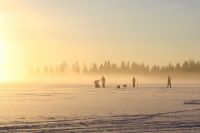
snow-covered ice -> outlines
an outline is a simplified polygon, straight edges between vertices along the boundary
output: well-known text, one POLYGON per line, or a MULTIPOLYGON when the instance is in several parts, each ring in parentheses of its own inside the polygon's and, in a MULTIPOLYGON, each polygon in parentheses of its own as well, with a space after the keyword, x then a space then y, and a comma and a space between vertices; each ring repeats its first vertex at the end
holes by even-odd
POLYGON ((19 85, 15 84, 16 85, 0 85, 0 132, 181 132, 200 132, 200 89, 199 85, 177 85, 172 88, 168 89, 161 85, 142 85, 138 88, 127 87, 127 88, 116 89, 114 85, 111 85, 107 88, 100 88, 96 89, 91 85, 78 85, 70 84, 72 85, 60 84, 23 84, 19 85))

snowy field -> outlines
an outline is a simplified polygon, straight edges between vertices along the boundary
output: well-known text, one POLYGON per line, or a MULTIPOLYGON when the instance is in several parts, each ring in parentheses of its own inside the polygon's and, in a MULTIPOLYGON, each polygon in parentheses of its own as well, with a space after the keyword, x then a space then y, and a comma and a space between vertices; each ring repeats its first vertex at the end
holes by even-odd
POLYGON ((0 85, 0 132, 34 132, 38 133, 43 132, 159 132, 163 133, 172 132, 177 133, 188 132, 192 132, 196 133, 200 132, 200 85, 176 85, 170 89, 165 88, 163 85, 140 85, 139 88, 131 88, 131 87, 116 89, 114 85, 111 85, 107 88, 101 89, 103 88, 96 89, 91 85, 76 85, 54 84, 27 84, 25 85, 0 85))

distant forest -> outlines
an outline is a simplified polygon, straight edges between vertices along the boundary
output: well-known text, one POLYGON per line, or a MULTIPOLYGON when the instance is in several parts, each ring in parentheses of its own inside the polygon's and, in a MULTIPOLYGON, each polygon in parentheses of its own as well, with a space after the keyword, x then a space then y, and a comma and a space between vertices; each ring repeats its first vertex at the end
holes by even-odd
POLYGON ((81 65, 77 62, 71 65, 69 65, 65 62, 62 63, 54 67, 50 66, 46 66, 34 68, 31 71, 32 74, 57 74, 57 75, 73 73, 91 74, 104 73, 108 73, 131 74, 151 74, 174 73, 200 73, 200 61, 196 61, 191 59, 186 61, 185 61, 182 63, 176 63, 175 65, 171 63, 165 66, 155 65, 154 64, 151 68, 149 65, 146 65, 143 63, 140 64, 135 62, 129 62, 122 61, 120 65, 118 65, 109 61, 105 61, 104 63, 99 64, 93 63, 89 66, 85 65, 81 65))

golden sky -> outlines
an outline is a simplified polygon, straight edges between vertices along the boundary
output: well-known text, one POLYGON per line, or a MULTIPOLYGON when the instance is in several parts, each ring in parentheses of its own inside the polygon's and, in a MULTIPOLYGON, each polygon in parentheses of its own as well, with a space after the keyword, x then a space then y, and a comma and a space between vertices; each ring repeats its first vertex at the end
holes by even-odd
POLYGON ((0 0, 0 80, 13 79, 18 78, 29 69, 34 66, 57 64, 63 61, 71 63, 76 61, 89 63, 94 62, 102 62, 109 59, 115 62, 123 60, 127 60, 140 62, 144 62, 148 64, 167 64, 173 62, 181 61, 190 58, 199 59, 200 39, 200 1, 196 0, 163 0, 162 2, 158 0, 108 0, 31 0, 0 0))

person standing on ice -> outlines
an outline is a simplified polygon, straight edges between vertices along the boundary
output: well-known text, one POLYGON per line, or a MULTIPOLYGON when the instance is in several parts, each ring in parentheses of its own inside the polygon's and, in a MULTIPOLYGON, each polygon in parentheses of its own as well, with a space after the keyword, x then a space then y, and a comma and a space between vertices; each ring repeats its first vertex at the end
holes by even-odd
POLYGON ((171 82, 171 78, 172 77, 168 76, 168 81, 167 88, 171 88, 172 87, 171 82))
POLYGON ((135 77, 133 77, 132 82, 133 87, 136 87, 136 81, 135 77))
POLYGON ((105 84, 106 80, 104 76, 101 78, 103 88, 105 88, 105 84))

